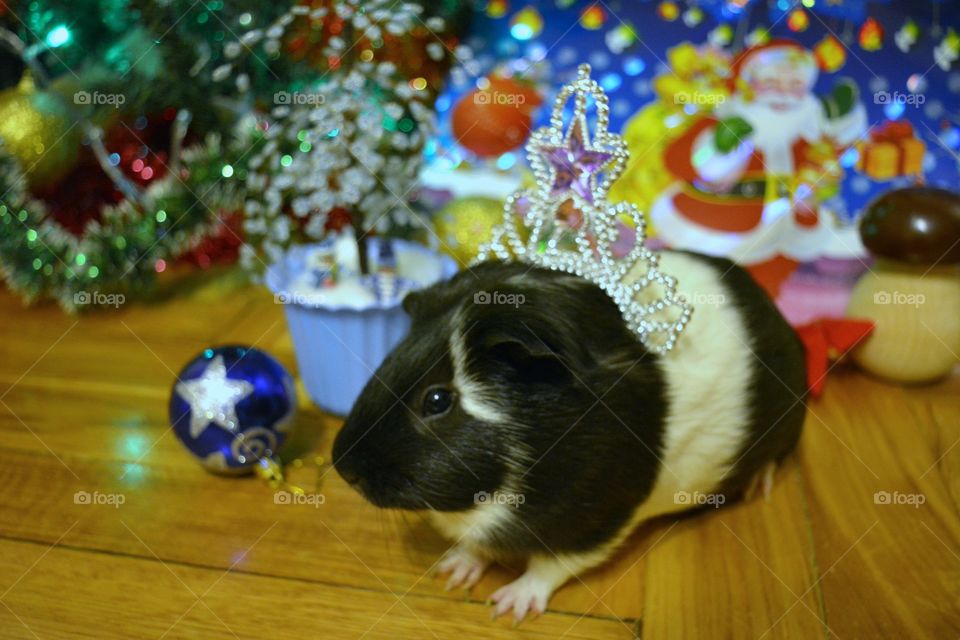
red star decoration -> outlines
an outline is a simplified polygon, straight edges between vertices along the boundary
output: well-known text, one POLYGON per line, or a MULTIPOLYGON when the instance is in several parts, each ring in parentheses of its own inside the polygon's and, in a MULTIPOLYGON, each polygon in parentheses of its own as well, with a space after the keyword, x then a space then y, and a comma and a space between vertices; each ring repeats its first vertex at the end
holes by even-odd
POLYGON ((796 330, 805 347, 808 390, 813 397, 819 397, 822 392, 831 359, 838 359, 866 338, 874 330, 875 323, 868 320, 824 318, 797 328, 796 330))

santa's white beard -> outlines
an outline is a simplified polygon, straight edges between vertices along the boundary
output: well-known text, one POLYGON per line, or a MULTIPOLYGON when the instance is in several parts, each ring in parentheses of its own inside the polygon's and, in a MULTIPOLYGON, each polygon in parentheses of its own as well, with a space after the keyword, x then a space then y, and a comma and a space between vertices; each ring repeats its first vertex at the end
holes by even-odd
POLYGON ((818 99, 810 93, 799 101, 794 103, 789 110, 777 110, 762 102, 757 101, 745 102, 739 95, 718 106, 715 114, 722 119, 738 116, 747 121, 753 129, 750 139, 754 146, 763 156, 763 162, 768 173, 787 175, 794 173, 794 165, 792 148, 795 142, 801 139, 811 142, 819 140, 823 135, 822 127, 823 117, 822 105, 818 99))

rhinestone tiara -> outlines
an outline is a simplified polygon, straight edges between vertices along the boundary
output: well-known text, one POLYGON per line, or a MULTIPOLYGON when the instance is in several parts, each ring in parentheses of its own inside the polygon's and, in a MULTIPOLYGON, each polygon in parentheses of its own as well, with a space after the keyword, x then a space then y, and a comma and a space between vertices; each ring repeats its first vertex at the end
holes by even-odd
POLYGON ((535 178, 535 187, 516 191, 505 202, 503 222, 495 227, 491 241, 481 246, 476 263, 494 257, 506 261, 512 258, 529 264, 580 276, 598 285, 618 305, 624 320, 648 350, 663 355, 671 350, 690 319, 693 307, 676 291, 676 280, 658 269, 659 255, 645 246, 646 221, 636 206, 625 202, 611 204, 606 199, 610 187, 623 170, 629 156, 624 138, 608 131, 609 109, 607 95, 590 76, 590 66, 581 64, 576 80, 562 88, 556 98, 549 125, 534 131, 525 147, 535 178), (591 140, 587 118, 588 98, 592 98, 597 121, 591 140), (565 122, 565 108, 573 98, 572 116, 565 122))

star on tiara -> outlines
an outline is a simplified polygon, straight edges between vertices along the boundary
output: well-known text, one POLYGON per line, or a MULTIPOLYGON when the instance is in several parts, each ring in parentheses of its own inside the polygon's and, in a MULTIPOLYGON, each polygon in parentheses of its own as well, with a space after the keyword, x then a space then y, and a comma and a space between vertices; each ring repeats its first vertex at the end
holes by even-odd
POLYGON ((644 245, 646 234, 645 219, 636 206, 629 203, 610 204, 606 199, 610 187, 622 172, 629 155, 622 136, 608 132, 609 108, 607 96, 590 75, 590 65, 582 64, 575 81, 563 87, 556 98, 549 125, 533 132, 525 148, 537 183, 532 189, 521 189, 510 196, 505 203, 503 222, 494 229, 492 240, 480 248, 478 262, 493 256, 504 261, 514 258, 533 265, 574 274, 597 284, 618 306, 625 322, 649 350, 662 355, 671 350, 691 317, 692 308, 676 290, 676 279, 658 270, 659 256, 644 245), (596 115, 596 129, 591 139, 587 118, 588 97, 592 99, 596 115), (563 111, 572 97, 573 115, 566 127, 563 111))

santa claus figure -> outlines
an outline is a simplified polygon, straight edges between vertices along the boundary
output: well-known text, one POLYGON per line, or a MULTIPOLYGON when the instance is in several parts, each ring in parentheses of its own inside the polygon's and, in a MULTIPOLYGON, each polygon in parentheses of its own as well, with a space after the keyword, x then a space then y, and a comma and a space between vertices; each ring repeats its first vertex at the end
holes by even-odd
POLYGON ((840 152, 866 131, 866 111, 858 100, 855 84, 840 81, 829 97, 821 99, 812 94, 819 73, 814 56, 794 41, 776 40, 743 51, 733 64, 731 97, 693 125, 666 148, 664 159, 667 170, 677 179, 652 206, 651 216, 658 234, 668 245, 728 257, 746 267, 773 297, 778 294, 780 285, 799 263, 827 255, 835 257, 855 255, 862 251, 855 231, 840 227, 834 216, 819 210, 818 197, 825 183, 838 179, 840 152))

